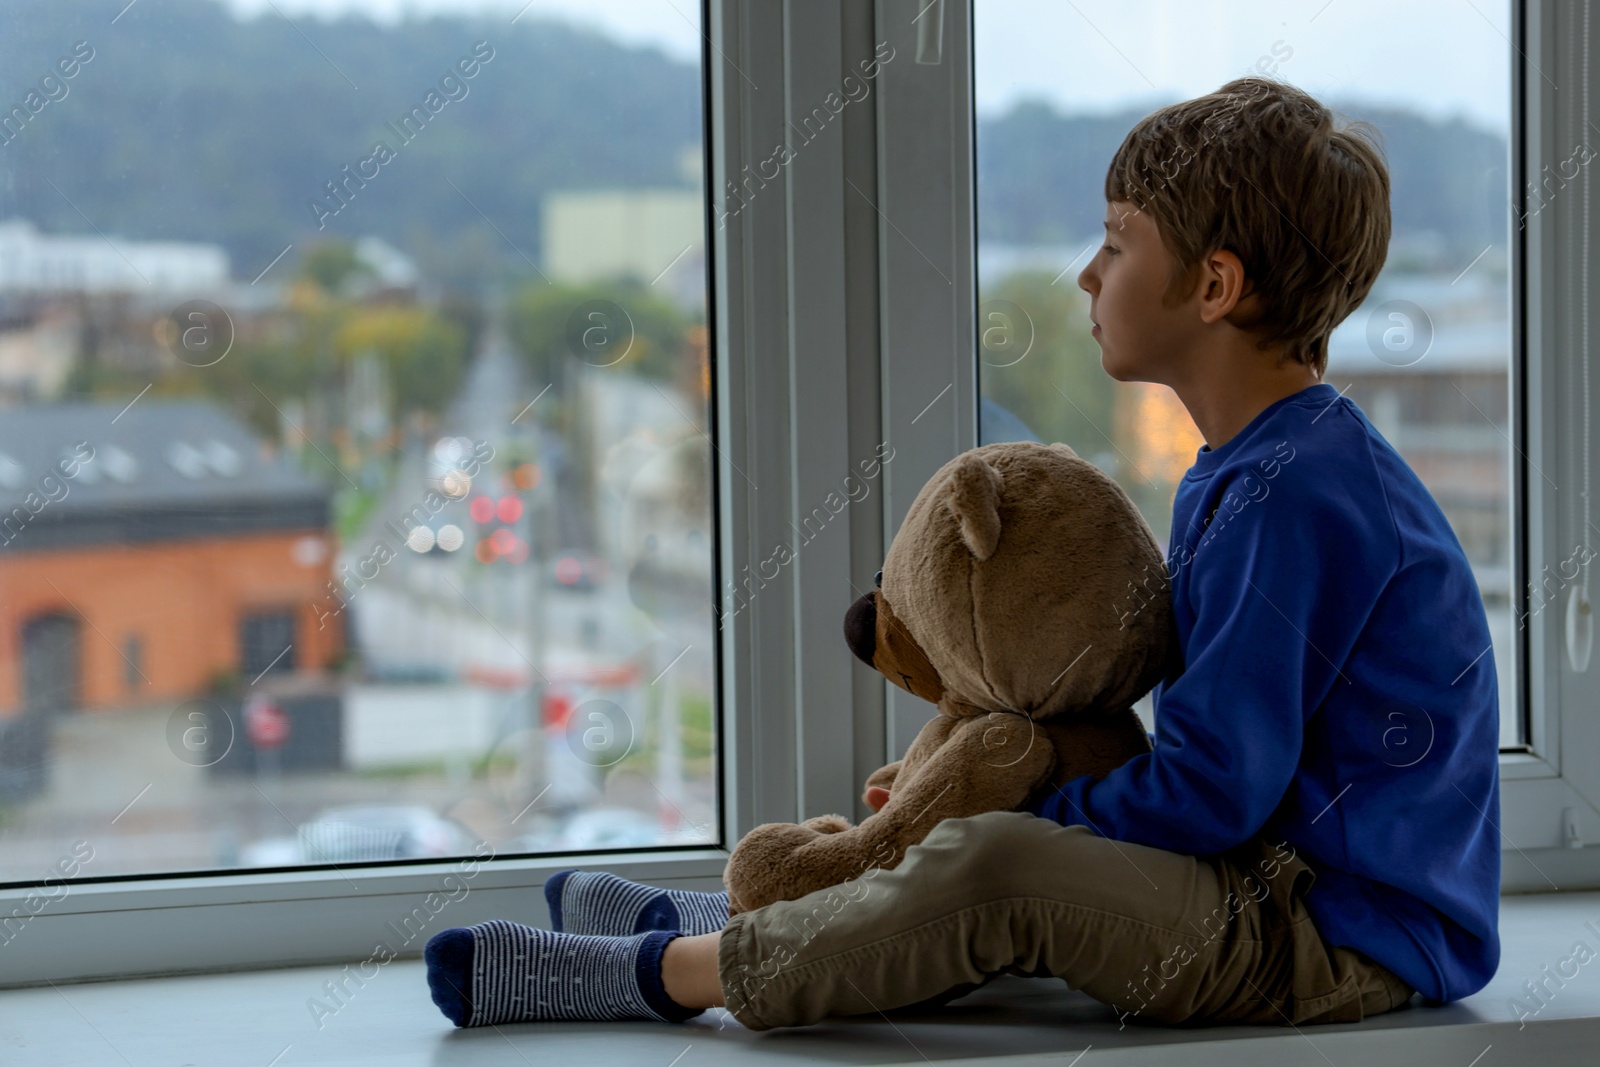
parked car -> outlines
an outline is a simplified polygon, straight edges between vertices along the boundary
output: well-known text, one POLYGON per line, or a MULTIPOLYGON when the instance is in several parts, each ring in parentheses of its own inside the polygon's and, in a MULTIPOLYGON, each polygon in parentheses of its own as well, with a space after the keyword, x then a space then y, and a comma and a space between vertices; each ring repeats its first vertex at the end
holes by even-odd
POLYGON ((530 852, 601 851, 651 846, 663 844, 663 831, 654 820, 632 809, 616 808, 598 808, 577 812, 558 827, 525 834, 504 846, 501 852, 530 852))
POLYGON ((241 864, 247 866, 288 866, 472 855, 476 840, 460 825, 422 806, 368 805, 326 809, 300 827, 294 838, 277 838, 251 843, 241 851, 241 864))

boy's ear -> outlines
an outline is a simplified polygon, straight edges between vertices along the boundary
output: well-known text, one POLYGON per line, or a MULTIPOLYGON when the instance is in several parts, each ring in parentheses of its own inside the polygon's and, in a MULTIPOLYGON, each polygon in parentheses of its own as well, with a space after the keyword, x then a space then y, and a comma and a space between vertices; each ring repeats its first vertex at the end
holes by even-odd
POLYGON ((1241 258, 1231 250, 1223 248, 1212 251, 1204 258, 1200 295, 1202 320, 1209 324, 1225 319, 1235 326, 1242 326, 1240 319, 1249 320, 1255 318, 1253 286, 1248 279, 1241 258))

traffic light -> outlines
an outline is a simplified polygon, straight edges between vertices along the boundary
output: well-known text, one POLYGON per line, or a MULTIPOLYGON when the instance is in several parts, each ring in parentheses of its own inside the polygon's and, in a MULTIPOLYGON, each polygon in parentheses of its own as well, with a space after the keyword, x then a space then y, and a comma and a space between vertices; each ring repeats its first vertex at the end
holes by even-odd
POLYGON ((477 536, 473 556, 482 564, 502 562, 517 564, 527 560, 529 548, 522 525, 525 510, 522 500, 512 492, 497 496, 482 494, 476 496, 469 502, 469 514, 476 527, 477 536))

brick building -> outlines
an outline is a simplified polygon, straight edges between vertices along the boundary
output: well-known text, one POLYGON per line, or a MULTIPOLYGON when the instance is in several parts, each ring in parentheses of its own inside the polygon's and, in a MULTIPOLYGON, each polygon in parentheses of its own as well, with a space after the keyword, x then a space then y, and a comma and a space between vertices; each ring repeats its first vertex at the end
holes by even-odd
POLYGON ((266 455, 252 433, 227 413, 205 402, 141 400, 123 412, 121 405, 82 404, 12 409, 0 417, 0 773, 28 762, 26 749, 44 743, 39 718, 74 708, 99 710, 188 699, 230 676, 250 681, 259 673, 324 669, 341 649, 338 630, 318 626, 313 604, 327 598, 333 548, 328 527, 329 493, 306 475, 266 455))

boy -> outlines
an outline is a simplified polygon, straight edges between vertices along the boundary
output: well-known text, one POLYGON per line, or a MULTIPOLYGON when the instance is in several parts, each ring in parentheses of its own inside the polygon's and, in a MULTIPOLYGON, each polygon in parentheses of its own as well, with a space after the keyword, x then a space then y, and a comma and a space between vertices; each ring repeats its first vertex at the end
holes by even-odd
POLYGON ((761 1029, 956 997, 1001 973, 1058 976, 1131 1019, 1178 1023, 1311 1023, 1353 1021, 1423 998, 1449 1002, 1481 989, 1498 966, 1497 686, 1484 607, 1461 546, 1428 491, 1353 402, 1322 381, 1330 332, 1366 295, 1383 264, 1389 237, 1388 174, 1379 153, 1305 93, 1269 80, 1240 79, 1207 96, 1155 112, 1130 131, 1107 172, 1106 243, 1081 274, 1106 372, 1118 380, 1162 382, 1174 389, 1207 441, 1176 492, 1169 576, 1183 662, 1157 687, 1155 748, 1101 779, 1081 778, 1032 798, 1027 809, 942 822, 892 870, 867 872, 845 899, 830 890, 726 919, 725 895, 661 891, 603 874, 562 873, 545 886, 554 924, 592 937, 493 923, 439 934, 426 949, 435 1002, 459 1025, 536 1018, 687 1018, 722 1003, 747 1027, 761 1029))

